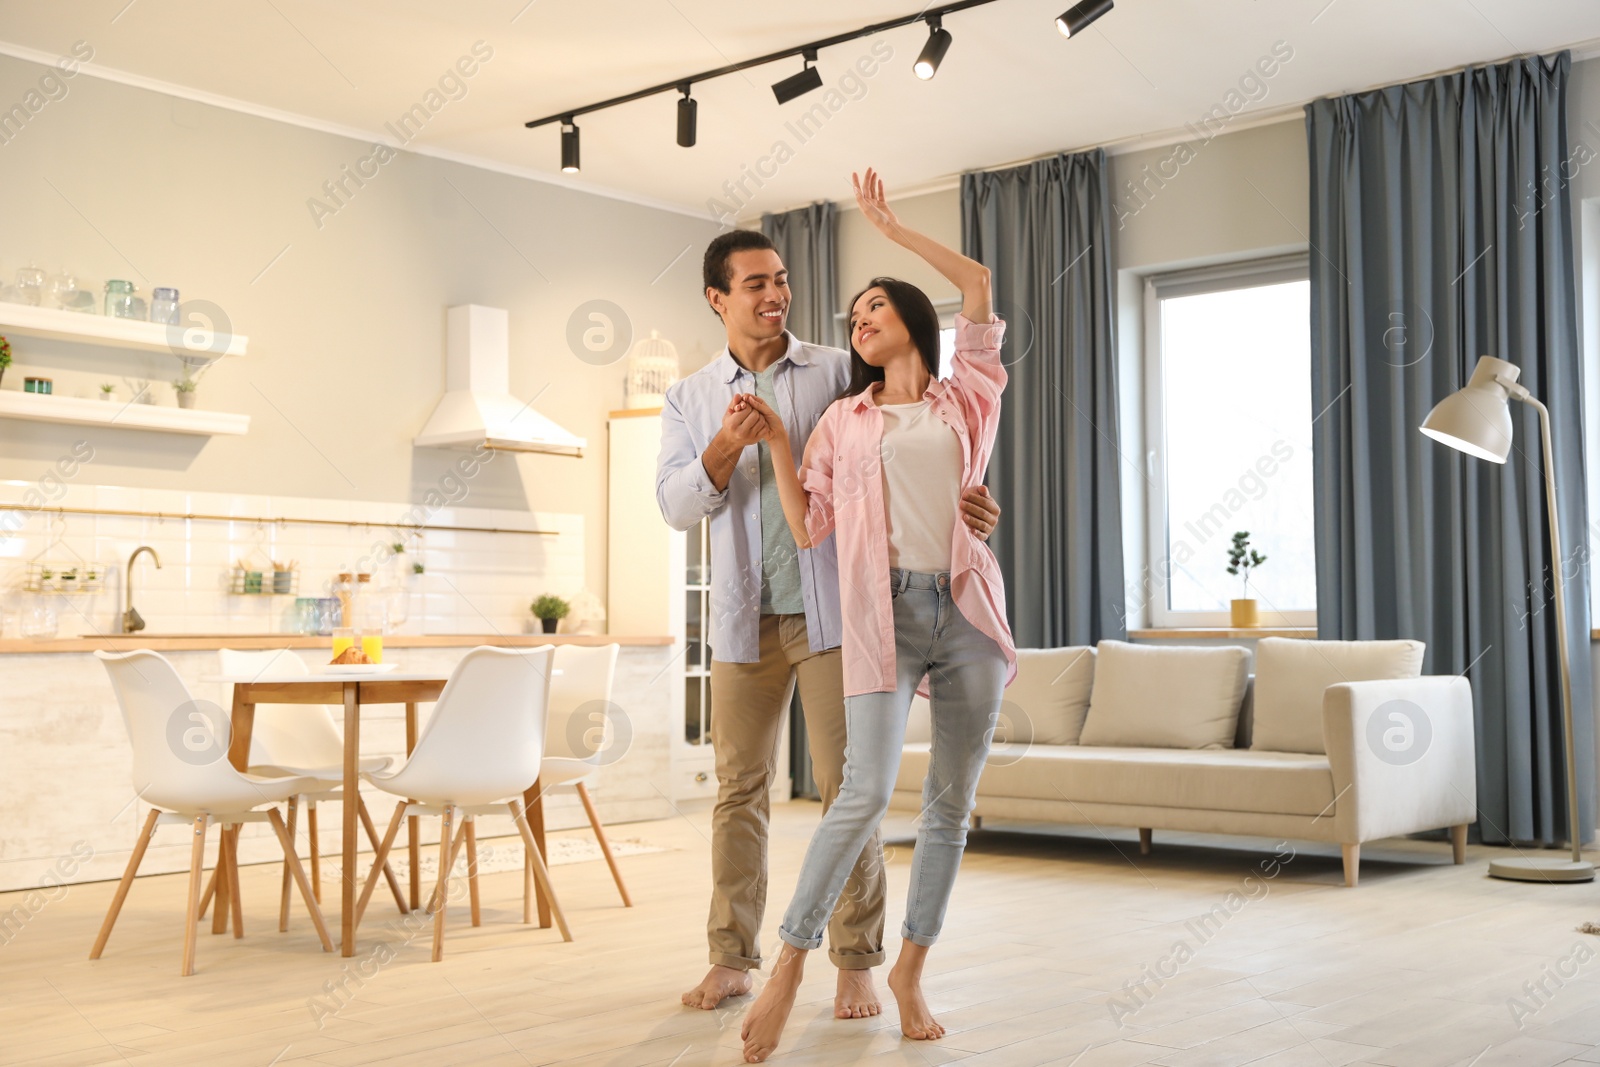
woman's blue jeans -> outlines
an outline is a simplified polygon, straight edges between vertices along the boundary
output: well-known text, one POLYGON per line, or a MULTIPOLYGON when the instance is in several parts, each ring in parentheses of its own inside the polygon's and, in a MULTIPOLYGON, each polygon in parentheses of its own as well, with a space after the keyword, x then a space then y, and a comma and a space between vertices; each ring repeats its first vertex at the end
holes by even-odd
POLYGON ((902 936, 920 946, 931 946, 939 935, 965 844, 970 815, 1000 709, 1007 667, 1000 645, 972 625, 953 604, 948 573, 929 574, 890 569, 896 636, 897 690, 846 697, 847 738, 842 786, 809 845, 796 891, 780 927, 780 938, 795 948, 816 949, 854 864, 888 809, 900 764, 911 700, 922 677, 927 675, 931 699, 932 741, 902 936))

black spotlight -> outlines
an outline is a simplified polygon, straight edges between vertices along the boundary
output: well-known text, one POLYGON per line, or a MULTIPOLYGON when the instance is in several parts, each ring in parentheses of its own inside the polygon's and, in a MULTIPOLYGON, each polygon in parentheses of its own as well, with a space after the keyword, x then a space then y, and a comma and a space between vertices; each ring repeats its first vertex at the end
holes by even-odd
POLYGON ((677 103, 677 145, 687 148, 692 147, 696 144, 697 120, 697 102, 690 95, 690 86, 686 84, 679 88, 684 95, 677 103))
POLYGON ((577 173, 580 169, 579 158, 580 140, 580 131, 570 117, 562 120, 561 147, 561 168, 564 173, 577 173))
POLYGON ((941 26, 940 16, 935 15, 927 19, 930 31, 929 37, 914 64, 914 72, 919 79, 926 80, 932 79, 952 42, 952 35, 941 26))
POLYGON ((811 64, 818 58, 815 49, 807 49, 802 53, 806 66, 802 71, 771 85, 777 101, 781 105, 822 86, 821 75, 811 64))
POLYGON ((1114 0, 1083 0, 1057 18, 1056 23, 1062 35, 1070 38, 1110 11, 1114 6, 1114 0))

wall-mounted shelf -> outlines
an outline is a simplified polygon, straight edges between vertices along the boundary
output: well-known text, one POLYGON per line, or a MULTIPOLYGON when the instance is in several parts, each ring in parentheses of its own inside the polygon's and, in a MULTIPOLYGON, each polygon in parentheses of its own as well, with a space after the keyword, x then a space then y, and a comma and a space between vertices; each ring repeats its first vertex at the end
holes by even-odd
MULTIPOLYGON (((170 327, 164 324, 6 302, 0 302, 0 334, 11 334, 137 350, 184 354, 185 348, 175 348, 169 336, 170 327)), ((249 339, 244 334, 218 335, 212 348, 193 348, 193 354, 203 356, 215 355, 218 348, 223 356, 241 356, 246 354, 249 339)))
POLYGON ((35 394, 12 390, 0 390, 0 418, 86 425, 95 425, 195 435, 242 435, 247 433, 250 421, 249 415, 202 410, 35 394))

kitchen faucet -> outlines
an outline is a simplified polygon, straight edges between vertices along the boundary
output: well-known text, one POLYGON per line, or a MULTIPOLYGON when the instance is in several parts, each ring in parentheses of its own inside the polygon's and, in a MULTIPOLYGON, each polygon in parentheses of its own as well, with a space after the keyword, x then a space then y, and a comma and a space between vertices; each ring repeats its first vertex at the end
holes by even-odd
POLYGON ((133 605, 133 585, 134 563, 141 553, 149 553, 158 570, 162 566, 156 550, 149 546, 140 546, 133 551, 129 558, 126 573, 126 601, 127 607, 122 618, 122 632, 127 634, 145 629, 145 622, 133 605))

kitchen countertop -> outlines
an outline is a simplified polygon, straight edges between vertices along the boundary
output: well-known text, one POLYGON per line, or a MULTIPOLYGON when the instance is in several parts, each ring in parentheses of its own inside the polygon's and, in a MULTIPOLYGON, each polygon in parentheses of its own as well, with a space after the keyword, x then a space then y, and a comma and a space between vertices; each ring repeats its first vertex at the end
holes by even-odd
MULTIPOLYGON (((18 638, 0 639, 0 653, 62 653, 148 649, 156 651, 205 651, 226 648, 239 649, 326 648, 331 640, 329 635, 271 634, 184 634, 139 633, 41 640, 18 638)), ((394 635, 384 637, 385 648, 436 648, 487 645, 506 647, 533 647, 545 644, 597 646, 615 643, 628 646, 668 646, 675 640, 667 635, 537 634, 394 635)))

